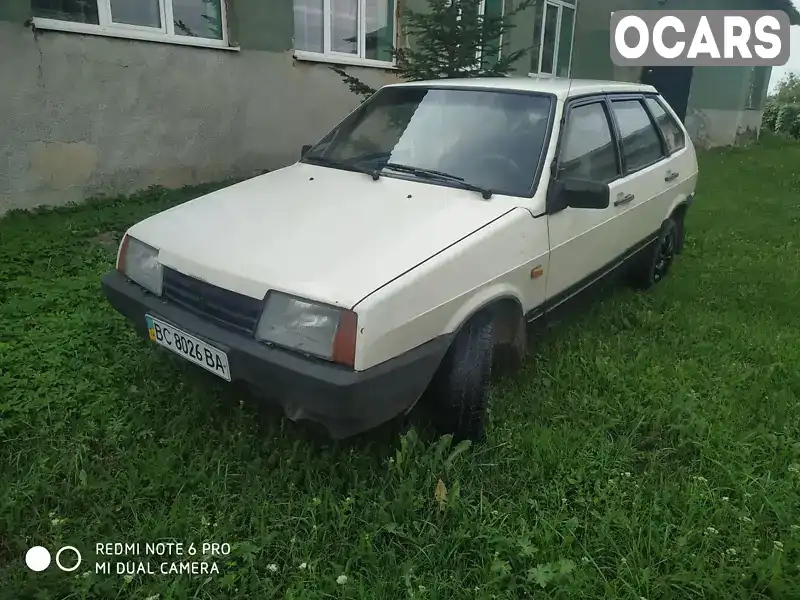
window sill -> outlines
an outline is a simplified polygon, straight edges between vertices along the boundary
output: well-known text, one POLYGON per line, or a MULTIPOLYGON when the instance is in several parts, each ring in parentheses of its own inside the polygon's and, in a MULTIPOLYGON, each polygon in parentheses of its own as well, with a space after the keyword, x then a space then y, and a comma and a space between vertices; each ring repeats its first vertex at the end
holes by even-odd
POLYGON ((239 51, 239 47, 233 47, 221 40, 176 36, 169 36, 163 33, 113 27, 43 18, 33 17, 33 26, 37 29, 92 35, 125 39, 157 42, 178 45, 209 48, 233 51, 239 51))
POLYGON ((294 53, 294 58, 301 61, 318 62, 339 65, 348 65, 383 69, 388 70, 395 70, 398 68, 392 62, 388 62, 362 58, 340 54, 341 55, 329 55, 320 53, 296 50, 294 53))

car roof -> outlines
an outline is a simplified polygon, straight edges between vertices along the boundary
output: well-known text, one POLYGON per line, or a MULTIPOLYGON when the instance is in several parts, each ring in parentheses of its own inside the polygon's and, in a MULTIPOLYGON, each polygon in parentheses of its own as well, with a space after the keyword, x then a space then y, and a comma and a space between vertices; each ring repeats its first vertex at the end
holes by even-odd
POLYGON ((405 86, 425 86, 492 89, 518 91, 526 91, 552 94, 561 99, 588 94, 614 92, 621 93, 639 93, 643 92, 658 93, 653 86, 637 83, 602 80, 557 78, 542 76, 530 76, 526 77, 505 77, 453 78, 408 82, 393 84, 386 87, 405 86))

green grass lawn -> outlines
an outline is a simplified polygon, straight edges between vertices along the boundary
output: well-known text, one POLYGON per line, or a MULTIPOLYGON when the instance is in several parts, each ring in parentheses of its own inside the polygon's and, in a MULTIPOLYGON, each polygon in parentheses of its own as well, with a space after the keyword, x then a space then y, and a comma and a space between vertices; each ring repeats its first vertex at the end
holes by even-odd
MULTIPOLYGON (((98 278, 114 264, 114 236, 138 220, 201 192, 149 192, 136 197, 36 215, 14 213, 0 222, 0 599, 127 598, 158 600, 186 598, 376 599, 665 598, 800 598, 800 145, 771 141, 758 147, 703 155, 697 201, 689 213, 687 246, 667 281, 645 295, 622 289, 546 336, 520 374, 495 386, 489 439, 484 446, 454 447, 423 430, 402 436, 392 426, 339 444, 321 440, 140 339, 102 297, 98 278), (170 539, 187 544, 230 543, 230 554, 205 558, 220 570, 207 575, 107 575, 95 572, 96 542, 144 543, 170 539), (30 572, 24 565, 25 551, 33 545, 78 547, 84 560, 75 572, 30 572)), ((199 561, 197 556, 97 558, 97 562, 143 560, 158 569, 162 561, 199 561)))

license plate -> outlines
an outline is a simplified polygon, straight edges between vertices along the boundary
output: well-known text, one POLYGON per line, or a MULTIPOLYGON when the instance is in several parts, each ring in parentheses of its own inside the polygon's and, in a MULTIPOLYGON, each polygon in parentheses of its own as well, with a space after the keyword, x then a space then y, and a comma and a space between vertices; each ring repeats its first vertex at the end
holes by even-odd
POLYGON ((228 359, 226 354, 220 350, 177 328, 170 324, 155 318, 149 315, 145 315, 150 340, 166 348, 222 378, 231 382, 228 359))

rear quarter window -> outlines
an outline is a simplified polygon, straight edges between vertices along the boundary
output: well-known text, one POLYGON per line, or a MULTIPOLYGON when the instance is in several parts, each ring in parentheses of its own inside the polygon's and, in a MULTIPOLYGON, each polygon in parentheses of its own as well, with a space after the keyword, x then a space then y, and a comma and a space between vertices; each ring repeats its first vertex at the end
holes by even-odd
POLYGON ((666 141, 668 151, 670 154, 684 147, 685 145, 685 137, 683 131, 680 126, 670 114, 665 109, 657 99, 648 96, 645 101, 650 111, 662 132, 666 141))

